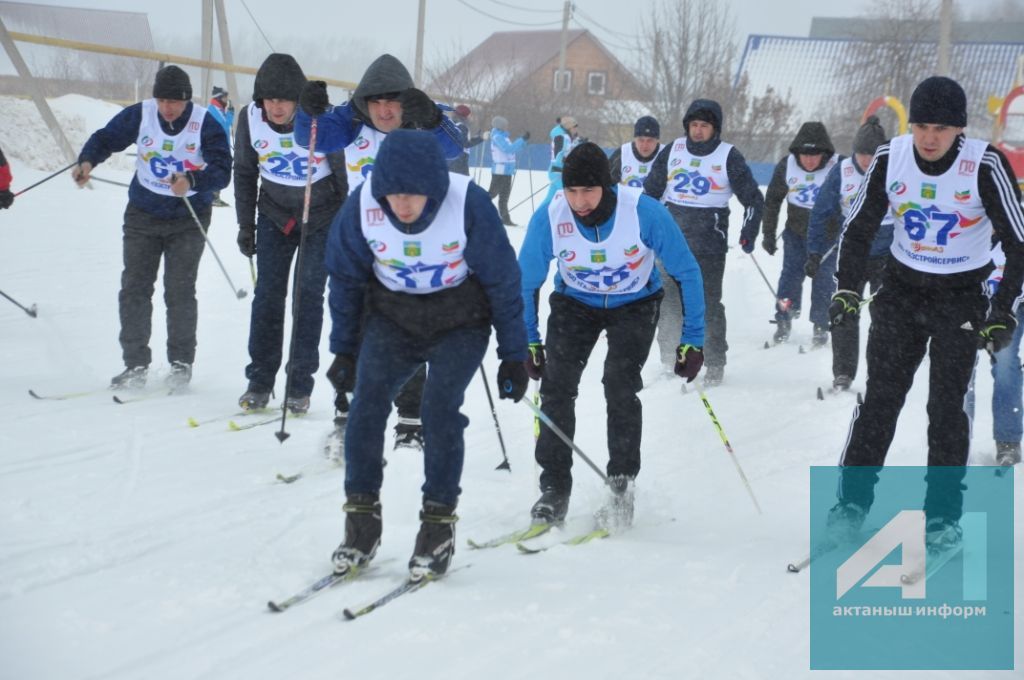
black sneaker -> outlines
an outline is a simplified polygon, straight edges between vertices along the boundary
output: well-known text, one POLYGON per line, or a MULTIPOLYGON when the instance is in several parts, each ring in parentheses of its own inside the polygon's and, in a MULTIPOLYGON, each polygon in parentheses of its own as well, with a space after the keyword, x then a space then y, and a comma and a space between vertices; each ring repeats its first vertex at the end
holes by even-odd
POLYGON ((531 509, 531 513, 533 524, 559 524, 565 521, 569 504, 570 492, 550 488, 543 490, 540 498, 531 509))
POLYGON ((171 391, 179 390, 187 386, 190 382, 192 375, 192 365, 178 360, 171 363, 170 370, 164 381, 166 385, 171 391))
POLYGON ((826 535, 835 543, 842 544, 854 542, 857 538, 866 516, 865 510, 855 503, 841 502, 831 508, 828 517, 826 527, 826 535))
POLYGON ((773 342, 776 344, 780 344, 785 342, 789 339, 791 330, 791 321, 788 319, 780 319, 773 322, 777 324, 777 328, 773 336, 773 342))
POLYGON ((245 411, 260 410, 266 408, 271 396, 271 391, 260 386, 250 382, 247 390, 238 400, 239 406, 245 411))
POLYGON ((606 505, 598 511, 595 518, 599 526, 610 531, 627 528, 632 525, 634 513, 634 503, 635 489, 634 478, 624 475, 616 475, 608 477, 607 484, 610 491, 610 497, 606 505))
POLYGON ((142 389, 146 383, 148 371, 148 367, 144 366, 128 367, 121 373, 111 379, 110 389, 142 389))
POLYGON ((1020 442, 996 442, 996 459, 997 465, 1010 466, 1020 463, 1022 458, 1021 451, 1021 446, 1020 442))
POLYGON ((414 449, 422 451, 424 443, 422 431, 422 425, 420 419, 404 418, 399 418, 399 422, 395 427, 395 438, 394 449, 407 448, 414 449))
POLYGON ((828 326, 815 324, 813 328, 812 342, 812 346, 817 347, 825 346, 828 342, 829 336, 828 326))
POLYGON ((421 526, 416 538, 414 553, 409 563, 410 576, 414 580, 442 575, 447 571, 455 551, 455 524, 459 518, 455 515, 455 507, 431 501, 424 501, 420 514, 421 526))
POLYGON ((340 574, 365 565, 373 559, 379 547, 382 531, 381 505, 377 494, 352 494, 342 508, 346 512, 345 533, 345 541, 333 552, 332 559, 335 572, 340 574))

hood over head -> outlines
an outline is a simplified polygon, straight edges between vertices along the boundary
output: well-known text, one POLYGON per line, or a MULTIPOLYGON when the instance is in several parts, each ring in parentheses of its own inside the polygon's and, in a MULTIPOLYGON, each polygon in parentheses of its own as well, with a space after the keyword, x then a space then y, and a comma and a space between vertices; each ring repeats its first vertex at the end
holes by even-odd
POLYGON ((379 148, 370 177, 372 195, 390 215, 390 210, 384 197, 389 194, 414 194, 427 196, 429 200, 424 213, 428 224, 445 197, 449 186, 448 167, 440 144, 432 132, 415 130, 398 129, 389 133, 379 148))
POLYGON ((281 99, 298 102, 302 91, 307 79, 293 55, 281 53, 273 53, 266 58, 259 68, 254 81, 253 99, 261 109, 264 99, 281 99))
POLYGON ((397 94, 416 86, 408 70, 398 59, 389 54, 384 54, 379 57, 368 67, 354 92, 352 96, 352 104, 365 122, 370 120, 366 99, 369 97, 386 94, 397 94))
POLYGON ((714 126, 716 139, 721 134, 723 123, 723 115, 721 107, 719 103, 713 100, 707 99, 696 99, 690 105, 683 119, 684 130, 688 133, 689 123, 693 120, 700 120, 710 123, 714 126))
POLYGON ((802 124, 789 148, 790 152, 797 155, 820 153, 830 156, 836 151, 823 122, 809 121, 802 124))

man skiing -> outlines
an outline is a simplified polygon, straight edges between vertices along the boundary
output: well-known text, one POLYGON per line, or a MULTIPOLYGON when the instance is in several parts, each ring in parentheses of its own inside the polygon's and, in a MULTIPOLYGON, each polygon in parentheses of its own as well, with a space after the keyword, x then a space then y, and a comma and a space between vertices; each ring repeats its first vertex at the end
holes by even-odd
POLYGON ((660 125, 654 116, 642 116, 635 122, 633 141, 622 145, 614 151, 609 159, 612 181, 617 184, 623 184, 634 187, 642 187, 645 179, 649 173, 654 159, 665 146, 659 143, 660 125))
POLYGON ((551 151, 551 159, 548 172, 549 186, 545 201, 549 201, 562 186, 562 168, 564 159, 572 149, 581 143, 578 131, 579 125, 574 117, 567 115, 558 118, 555 125, 549 132, 549 136, 551 151))
MULTIPOLYGON (((308 148, 312 117, 316 117, 318 122, 317 149, 327 153, 344 150, 348 174, 348 190, 353 193, 372 171, 377 151, 387 134, 401 126, 404 119, 417 121, 416 126, 431 130, 441 144, 448 161, 457 158, 462 152, 458 129, 425 94, 414 88, 413 79, 402 63, 389 53, 377 58, 367 69, 349 101, 339 106, 330 107, 324 81, 311 81, 304 87, 295 121, 295 140, 301 147, 308 148)), ((421 398, 426 368, 414 375, 397 397, 398 421, 395 430, 395 448, 422 449, 421 398)), ((336 398, 336 407, 344 416, 348 396, 340 394, 336 398)))
MULTIPOLYGON (((790 153, 780 160, 775 168, 765 194, 765 202, 762 247, 771 256, 777 251, 777 233, 780 210, 783 202, 787 202, 787 215, 782 236, 784 245, 783 262, 777 290, 774 322, 777 326, 773 339, 776 344, 787 341, 791 332, 792 320, 798 317, 801 307, 805 263, 807 258, 807 228, 811 213, 825 179, 836 162, 835 150, 824 124, 814 121, 803 123, 789 148, 790 153)), ((831 293, 834 289, 831 277, 820 274, 812 280, 810 317, 813 324, 813 346, 822 346, 828 342, 828 307, 831 293)), ((836 237, 841 225, 839 219, 833 219, 826 230, 826 238, 830 240, 836 237)))
MULTIPOLYGON (((522 292, 531 355, 526 367, 532 379, 540 379, 543 413, 570 438, 575 435, 575 402, 582 373, 600 334, 606 333, 608 346, 603 382, 608 409, 608 482, 612 495, 609 518, 612 524, 629 524, 632 516, 633 485, 640 468, 642 409, 637 393, 642 387, 641 371, 653 342, 663 284, 653 262, 657 256, 682 288, 686 314, 678 329, 676 373, 692 382, 703 364, 704 300, 699 265, 667 210, 637 188, 613 184, 606 154, 596 144, 584 143, 567 155, 562 172, 564 187, 532 217, 519 257, 523 277, 522 292), (547 345, 542 344, 538 315, 538 298, 552 259, 558 260, 548 322, 547 345)), ((560 523, 566 517, 572 485, 572 451, 549 428, 542 427, 534 455, 542 470, 540 478, 541 496, 530 512, 535 523, 560 523)))
POLYGON ((874 486, 894 434, 898 418, 915 373, 927 351, 931 366, 928 403, 928 485, 924 506, 928 549, 939 552, 961 542, 962 483, 968 458, 970 428, 963 401, 980 347, 996 354, 1010 343, 1017 324, 1013 312, 1020 300, 1024 268, 1024 215, 1011 167, 1003 154, 990 144, 963 135, 967 120, 966 94, 956 80, 932 76, 918 84, 910 100, 911 131, 878 148, 846 222, 840 245, 836 292, 829 313, 834 327, 855 322, 861 305, 860 289, 866 276, 865 264, 878 227, 890 209, 895 217, 892 257, 882 276, 882 285, 872 304, 872 318, 867 347, 868 382, 863 405, 854 411, 851 429, 841 457, 842 474, 838 502, 829 515, 829 532, 841 537, 859 529, 874 500, 874 486), (985 281, 993 266, 990 250, 993 232, 1007 256, 1003 279, 991 300, 985 294, 985 281))
MULTIPOLYGON (((839 157, 839 161, 828 173, 812 209, 807 232, 807 258, 804 269, 806 277, 832 281, 837 261, 838 235, 831 239, 826 235, 840 214, 844 220, 849 215, 851 206, 863 182, 876 149, 888 140, 878 118, 871 115, 858 130, 853 143, 853 154, 851 158, 839 157)), ((847 390, 857 374, 859 354, 859 323, 850 321, 832 329, 833 375, 833 390, 847 390)), ((887 212, 872 243, 865 271, 865 281, 870 284, 872 294, 879 291, 882 275, 893 239, 893 217, 887 212)), ((863 284, 856 292, 863 295, 863 284)))
POLYGON ((297 153, 293 130, 298 101, 306 79, 299 64, 289 54, 271 54, 261 65, 254 82, 253 101, 243 108, 235 135, 234 183, 239 249, 246 258, 255 256, 259 271, 251 313, 248 348, 251 361, 245 369, 248 386, 238 403, 245 410, 265 408, 269 400, 282 359, 286 301, 292 262, 301 243, 301 270, 296 272, 298 306, 294 320, 295 343, 290 363, 291 381, 284 403, 294 414, 307 412, 318 366, 327 273, 323 263, 328 227, 348 193, 344 152, 315 153, 313 166, 308 168, 308 154, 297 153), (312 174, 308 225, 302 225, 306 180, 312 174))
POLYGON ((492 158, 492 174, 490 186, 488 192, 491 198, 498 197, 498 209, 504 226, 515 226, 509 213, 508 203, 517 163, 517 154, 526 144, 530 137, 530 132, 526 132, 517 140, 513 143, 509 138, 508 129, 509 125, 508 120, 502 116, 494 116, 492 120, 492 129, 490 135, 490 142, 492 158))
MULTIPOLYGON (((707 332, 705 354, 707 365, 704 380, 706 386, 718 385, 723 380, 727 349, 725 308, 722 302, 723 282, 728 245, 729 199, 734 195, 746 209, 738 240, 744 252, 752 252, 760 225, 763 197, 742 154, 732 145, 721 140, 723 117, 720 105, 713 100, 697 99, 691 103, 683 120, 685 136, 675 140, 659 153, 643 185, 645 194, 665 202, 700 266, 704 287, 707 332)), ((681 300, 674 284, 666 283, 658 339, 663 365, 667 368, 674 366, 676 330, 681 322, 681 300)))
POLYGON ((123 268, 119 301, 121 329, 119 338, 126 369, 111 380, 111 389, 144 387, 152 354, 149 345, 154 285, 162 258, 164 266, 164 297, 167 308, 167 358, 171 366, 165 382, 173 390, 189 384, 196 350, 197 304, 195 296, 196 276, 205 241, 185 201, 190 203, 204 229, 210 226, 212 194, 229 184, 231 169, 231 150, 223 130, 203 106, 193 105, 191 83, 185 70, 171 64, 157 71, 151 98, 128 106, 88 139, 71 174, 78 187, 89 182, 91 170, 111 155, 137 143, 139 151, 123 224, 123 268))
POLYGON ((379 148, 373 174, 349 199, 332 224, 327 249, 327 267, 330 273, 331 351, 337 355, 329 373, 340 391, 355 390, 346 435, 346 537, 332 557, 339 574, 367 563, 376 553, 382 533, 380 494, 383 477, 383 444, 390 403, 402 385, 425 363, 429 367, 424 389, 424 479, 421 526, 409 566, 413 579, 445 573, 454 552, 456 513, 464 455, 463 432, 469 421, 460 411, 466 388, 480 366, 493 325, 497 333, 498 379, 500 397, 521 400, 528 382, 524 365, 527 349, 515 255, 488 195, 464 175, 449 172, 440 147, 432 134, 401 129, 388 135, 379 148))

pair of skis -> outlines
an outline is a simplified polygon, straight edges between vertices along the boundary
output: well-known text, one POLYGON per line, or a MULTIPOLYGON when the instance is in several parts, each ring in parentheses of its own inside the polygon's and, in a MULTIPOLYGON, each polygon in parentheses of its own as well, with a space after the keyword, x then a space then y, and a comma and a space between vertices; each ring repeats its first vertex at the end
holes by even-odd
POLYGON ((486 549, 498 547, 505 545, 514 544, 519 551, 525 554, 534 554, 542 552, 558 545, 581 545, 596 539, 608 537, 611 533, 607 528, 597 527, 584 532, 573 535, 564 540, 545 545, 538 545, 529 541, 549 533, 556 525, 544 523, 540 524, 533 524, 527 528, 514 531, 483 542, 476 542, 471 539, 466 541, 471 549, 486 549))

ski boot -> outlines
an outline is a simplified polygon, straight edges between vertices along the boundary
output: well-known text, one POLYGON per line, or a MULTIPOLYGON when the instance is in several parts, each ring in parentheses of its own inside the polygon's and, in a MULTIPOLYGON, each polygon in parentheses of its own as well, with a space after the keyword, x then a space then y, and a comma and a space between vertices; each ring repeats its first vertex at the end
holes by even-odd
POLYGON ((342 574, 352 569, 361 567, 369 563, 375 555, 380 545, 382 529, 381 505, 377 494, 351 494, 343 507, 346 514, 345 529, 345 541, 333 552, 332 559, 335 573, 342 574))
POLYGON ((1021 446, 1020 442, 996 442, 996 459, 997 465, 1006 466, 1011 466, 1021 462, 1021 446))
POLYGON ((705 366, 705 374, 703 380, 704 388, 717 386, 722 383, 724 375, 724 366, 705 366))
POLYGON ((773 341, 776 345, 784 343, 789 339, 791 330, 791 320, 787 319, 777 319, 773 322, 778 325, 773 337, 773 341))
POLYGON ((455 507, 431 501, 424 500, 420 514, 421 526, 416 538, 413 557, 409 561, 410 577, 414 580, 439 576, 446 573, 455 551, 455 524, 459 518, 455 515, 455 507))
POLYGON ((853 543, 857 538, 866 516, 865 510, 855 503, 841 502, 831 508, 826 525, 826 534, 828 538, 837 544, 844 544, 853 543))
POLYGON ((628 528, 633 524, 635 487, 634 478, 626 475, 614 475, 609 477, 607 482, 610 492, 610 498, 607 504, 598 511, 595 518, 599 526, 610 531, 628 528))
POLYGON ((271 396, 271 391, 260 386, 250 382, 246 391, 239 399, 238 402, 243 411, 251 411, 260 410, 266 408, 271 396))
POLYGON ((309 411, 310 403, 310 395, 291 395, 286 398, 285 402, 285 406, 292 415, 301 415, 306 413, 309 411))
POLYGON ((812 343, 812 347, 823 347, 828 343, 829 333, 828 325, 823 325, 815 324, 813 328, 812 343))
POLYGON ((834 377, 832 388, 833 392, 837 392, 849 390, 852 384, 852 379, 850 376, 841 374, 834 377))
POLYGON ((395 427, 395 438, 394 449, 407 448, 423 451, 423 442, 422 425, 419 418, 405 418, 399 417, 399 421, 395 427))
POLYGON ((540 498, 531 509, 532 522, 534 525, 541 524, 560 524, 564 521, 567 514, 570 496, 569 492, 551 488, 543 489, 540 498))
POLYGON ((939 517, 935 517, 927 520, 925 531, 925 542, 928 553, 937 554, 959 547, 962 541, 962 529, 957 521, 939 517))
POLYGON ((144 366, 128 367, 121 373, 111 379, 110 389, 114 390, 123 389, 141 389, 145 387, 147 378, 148 367, 144 366))
POLYGON ((171 362, 170 370, 165 379, 166 386, 172 391, 180 390, 189 384, 192 376, 192 367, 189 363, 178 361, 171 362))

